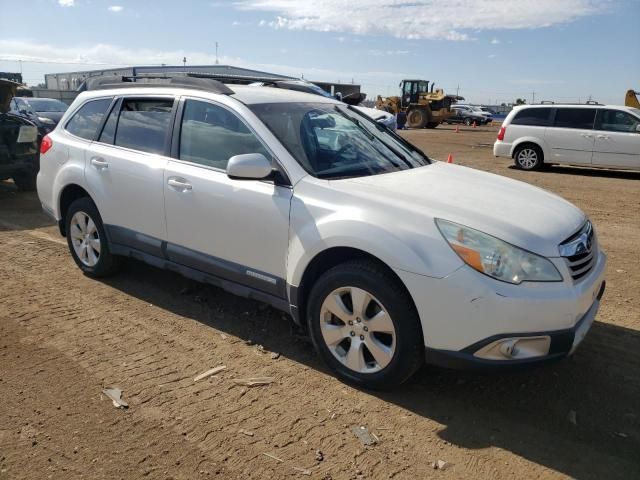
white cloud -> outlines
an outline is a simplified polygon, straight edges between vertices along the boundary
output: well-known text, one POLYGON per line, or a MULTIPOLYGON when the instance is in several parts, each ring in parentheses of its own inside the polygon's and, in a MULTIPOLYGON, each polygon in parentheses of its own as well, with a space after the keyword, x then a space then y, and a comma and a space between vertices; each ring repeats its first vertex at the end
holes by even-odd
POLYGON ((500 40, 495 37, 494 36, 490 42, 492 45, 496 45, 501 43, 500 40))
POLYGON ((75 0, 58 0, 58 4, 63 7, 71 7, 75 6, 75 0))
POLYGON ((367 54, 374 56, 395 56, 408 55, 410 52, 407 50, 387 50, 371 49, 373 50, 368 50, 367 54))
POLYGON ((495 54, 489 54, 488 57, 490 59, 496 58, 498 56, 495 54))
POLYGON ((538 0, 534 2, 530 0, 426 0, 349 0, 325 0, 320 7, 316 2, 293 0, 235 0, 236 8, 274 13, 273 19, 259 23, 276 29, 307 30, 330 32, 348 32, 356 34, 389 35, 402 38, 421 39, 467 40, 471 38, 469 33, 487 30, 523 29, 539 28, 570 22, 581 17, 601 12, 611 0, 538 0))
POLYGON ((124 10, 124 6, 114 5, 113 6, 109 6, 108 9, 110 11, 116 13, 122 12, 124 10))

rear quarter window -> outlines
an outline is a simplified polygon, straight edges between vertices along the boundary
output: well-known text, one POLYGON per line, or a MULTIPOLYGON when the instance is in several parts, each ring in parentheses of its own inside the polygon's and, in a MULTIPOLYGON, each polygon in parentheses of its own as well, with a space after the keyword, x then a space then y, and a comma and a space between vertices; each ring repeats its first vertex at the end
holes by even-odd
POLYGON ((515 125, 538 126, 549 126, 552 110, 551 108, 524 108, 515 114, 511 124, 515 125))
POLYGON ((86 102, 71 118, 65 126, 65 130, 75 136, 88 140, 94 140, 98 129, 107 110, 113 98, 104 98, 86 102))

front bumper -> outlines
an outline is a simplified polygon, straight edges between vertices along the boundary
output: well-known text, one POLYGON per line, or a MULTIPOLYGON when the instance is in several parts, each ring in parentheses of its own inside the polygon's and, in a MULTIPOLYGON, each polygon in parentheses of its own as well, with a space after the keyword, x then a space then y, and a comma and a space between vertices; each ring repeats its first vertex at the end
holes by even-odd
POLYGON ((463 366, 504 365, 542 362, 565 356, 574 350, 585 335, 597 312, 604 289, 607 255, 599 250, 596 262, 589 274, 577 281, 573 281, 564 258, 550 258, 566 280, 559 282, 527 282, 517 285, 500 282, 482 274, 465 265, 443 278, 433 278, 396 270, 414 300, 420 318, 428 361, 432 363, 463 366), (514 339, 519 351, 512 355, 509 351, 504 355, 499 339, 514 339), (497 341, 497 347, 489 344, 497 341))
POLYGON ((572 354, 584 339, 592 325, 600 306, 600 301, 605 291, 606 284, 604 280, 592 305, 574 327, 567 329, 543 332, 526 332, 496 335, 483 340, 467 347, 460 351, 454 351, 426 348, 426 363, 447 368, 471 370, 476 369, 486 370, 493 369, 510 369, 535 364, 542 364, 563 358, 572 354), (502 342, 505 344, 515 338, 524 340, 545 338, 549 338, 549 351, 544 355, 519 359, 490 359, 479 357, 477 352, 481 352, 489 346, 502 342))

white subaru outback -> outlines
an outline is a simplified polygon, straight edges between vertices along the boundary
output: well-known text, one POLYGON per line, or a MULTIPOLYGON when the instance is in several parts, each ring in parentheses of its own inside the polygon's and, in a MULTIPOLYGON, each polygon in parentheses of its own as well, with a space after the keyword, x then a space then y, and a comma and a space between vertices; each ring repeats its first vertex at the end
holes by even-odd
POLYGON ((432 160, 409 143, 355 109, 332 99, 286 90, 224 85, 213 80, 186 77, 161 84, 122 83, 80 95, 55 129, 42 141, 38 193, 44 209, 57 220, 77 265, 89 276, 99 277, 114 273, 125 256, 134 258, 266 303, 291 314, 309 333, 321 357, 343 378, 368 388, 386 388, 407 380, 424 362, 455 367, 519 366, 561 358, 573 352, 592 324, 605 288, 605 254, 600 250, 592 224, 578 208, 545 190, 495 175, 432 160))

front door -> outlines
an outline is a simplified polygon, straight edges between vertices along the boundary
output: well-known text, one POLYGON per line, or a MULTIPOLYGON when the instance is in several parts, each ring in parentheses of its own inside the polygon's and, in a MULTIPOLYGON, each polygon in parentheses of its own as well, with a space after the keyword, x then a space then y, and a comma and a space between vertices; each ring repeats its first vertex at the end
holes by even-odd
POLYGON ((640 132, 637 128, 640 124, 640 119, 626 112, 618 110, 604 109, 598 111, 596 125, 593 164, 598 166, 609 167, 640 169, 640 132))
POLYGON ((591 165, 595 134, 593 129, 596 109, 586 108, 557 108, 552 126, 546 129, 545 140, 548 146, 547 153, 551 152, 551 158, 545 158, 545 163, 563 163, 581 165, 591 165))
POLYGON ((179 143, 165 171, 164 186, 168 237, 167 254, 170 260, 218 277, 284 298, 285 294, 285 272, 289 234, 289 213, 292 190, 287 187, 277 186, 271 181, 245 180, 232 180, 226 174, 227 161, 234 155, 259 152, 270 158, 274 157, 255 134, 234 112, 223 106, 205 100, 185 99, 181 113, 180 129, 173 135, 179 143))
POLYGON ((97 141, 93 143, 86 162, 86 179, 98 206, 111 242, 134 248, 158 256, 162 256, 161 242, 167 239, 164 210, 163 185, 164 168, 168 162, 169 130, 172 116, 173 98, 138 97, 121 99, 113 108, 97 141))

